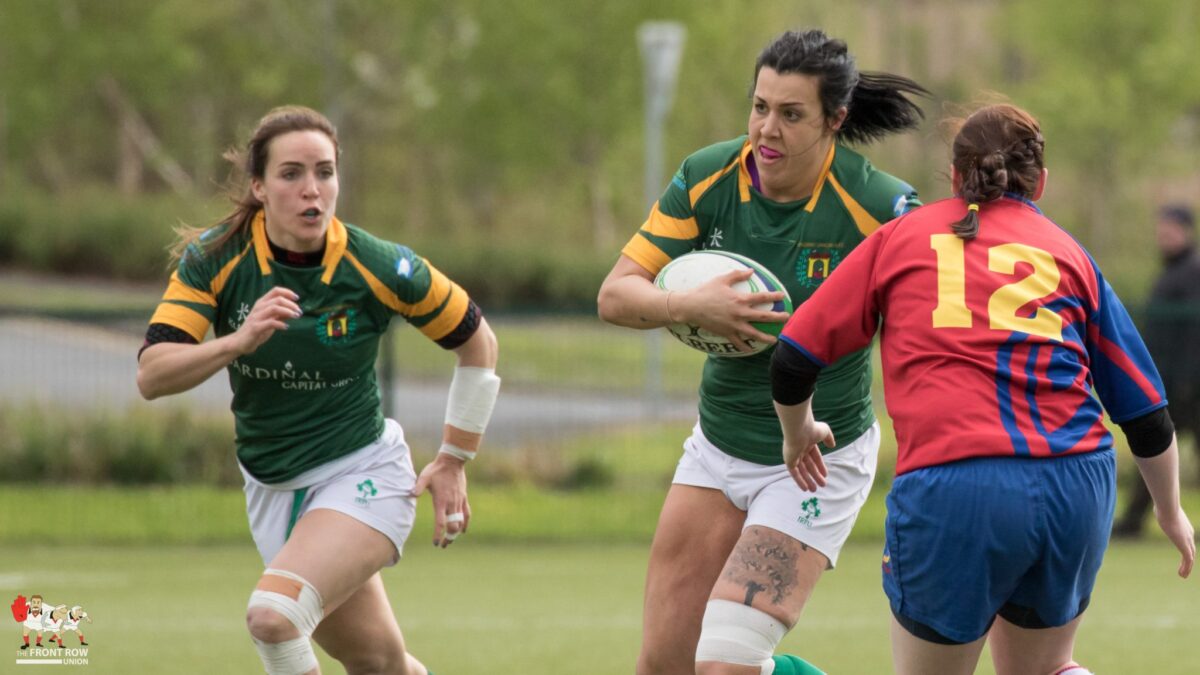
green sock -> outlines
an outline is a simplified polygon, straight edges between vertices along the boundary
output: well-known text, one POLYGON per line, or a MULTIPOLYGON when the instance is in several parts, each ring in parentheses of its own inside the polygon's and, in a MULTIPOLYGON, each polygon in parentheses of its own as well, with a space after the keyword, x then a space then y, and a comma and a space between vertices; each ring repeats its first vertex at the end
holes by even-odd
POLYGON ((823 671, 797 656, 784 654, 773 656, 773 660, 775 664, 775 669, 772 675, 826 675, 823 671))

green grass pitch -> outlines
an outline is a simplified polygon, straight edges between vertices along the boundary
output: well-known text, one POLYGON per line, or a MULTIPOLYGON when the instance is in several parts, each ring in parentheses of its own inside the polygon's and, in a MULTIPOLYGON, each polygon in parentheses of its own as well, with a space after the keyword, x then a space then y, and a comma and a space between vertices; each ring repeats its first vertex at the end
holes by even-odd
MULTIPOLYGON (((642 587, 648 546, 637 544, 474 544, 467 538, 448 550, 433 549, 423 539, 410 541, 404 561, 384 573, 395 610, 412 650, 440 675, 465 673, 583 675, 631 672, 638 648, 642 587)), ((54 603, 82 604, 95 618, 87 630, 89 645, 85 673, 258 673, 258 660, 241 622, 247 598, 261 567, 251 544, 202 547, 39 546, 33 539, 27 545, 0 549, 0 590, 8 599, 38 592, 54 603)), ((1077 646, 1078 658, 1098 673, 1194 673, 1195 636, 1200 635, 1200 585, 1175 578, 1176 554, 1164 540, 1152 539, 1144 544, 1115 544, 1109 552, 1077 646)), ((781 649, 802 655, 832 673, 890 673, 889 616, 879 583, 879 545, 862 540, 849 546, 838 569, 824 577, 796 629, 785 640, 781 649)), ((19 672, 20 625, 6 618, 8 647, 0 662, 0 672, 19 672)), ((978 673, 993 673, 985 651, 978 673)), ((322 655, 324 672, 342 672, 322 655)))

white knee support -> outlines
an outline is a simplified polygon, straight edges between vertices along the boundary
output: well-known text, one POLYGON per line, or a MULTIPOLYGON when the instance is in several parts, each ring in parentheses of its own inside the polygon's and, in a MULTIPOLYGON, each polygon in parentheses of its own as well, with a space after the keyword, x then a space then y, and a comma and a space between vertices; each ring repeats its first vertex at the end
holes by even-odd
POLYGON ((267 675, 302 675, 316 668, 319 664, 309 638, 302 636, 298 638, 278 643, 268 643, 253 639, 262 661, 267 675))
POLYGON ((788 630, 782 622, 755 608, 727 600, 709 600, 703 619, 701 635, 697 647, 696 662, 709 661, 761 667, 763 675, 768 675, 775 669, 772 657, 777 646, 788 630))
POLYGON ((288 571, 269 568, 262 574, 282 577, 299 583, 298 598, 272 591, 255 590, 251 595, 248 608, 262 608, 271 610, 283 616, 299 630, 301 637, 278 643, 268 643, 254 638, 255 643, 268 675, 299 675, 317 667, 318 663, 310 642, 310 637, 323 617, 323 602, 317 590, 305 579, 288 571))

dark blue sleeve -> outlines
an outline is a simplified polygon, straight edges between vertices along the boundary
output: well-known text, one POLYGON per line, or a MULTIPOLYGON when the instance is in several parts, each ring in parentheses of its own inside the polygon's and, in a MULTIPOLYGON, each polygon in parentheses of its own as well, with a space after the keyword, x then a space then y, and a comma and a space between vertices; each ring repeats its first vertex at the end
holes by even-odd
POLYGON ((1161 378, 1148 351, 1129 314, 1093 260, 1092 264, 1098 289, 1098 304, 1089 317, 1087 346, 1094 389, 1104 407, 1114 422, 1119 423, 1145 415, 1168 404, 1161 378))

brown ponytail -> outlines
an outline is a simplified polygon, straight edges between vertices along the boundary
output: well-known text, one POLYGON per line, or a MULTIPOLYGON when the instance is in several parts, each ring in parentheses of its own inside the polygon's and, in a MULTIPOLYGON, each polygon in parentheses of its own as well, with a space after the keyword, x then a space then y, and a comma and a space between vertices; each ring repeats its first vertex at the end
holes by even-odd
MULTIPOLYGON (((250 178, 264 179, 269 157, 270 144, 277 136, 296 131, 319 131, 328 136, 334 145, 336 156, 340 158, 340 148, 335 127, 325 116, 314 110, 301 106, 281 106, 271 110, 259 121, 244 150, 235 148, 228 149, 222 156, 233 166, 230 192, 235 208, 216 224, 229 226, 215 238, 201 242, 204 253, 214 252, 239 233, 248 233, 256 213, 264 206, 254 195, 250 185, 250 178)), ((178 238, 170 249, 172 263, 179 260, 187 248, 197 241, 206 228, 182 226, 176 229, 178 238)))
POLYGON ((1044 141, 1037 121, 1025 111, 1007 103, 981 108, 967 118, 954 138, 952 164, 961 178, 959 196, 970 206, 964 218, 951 224, 952 231, 962 239, 973 239, 979 232, 979 207, 1000 198, 1008 191, 1031 199, 1035 193, 1044 165, 1044 141))

